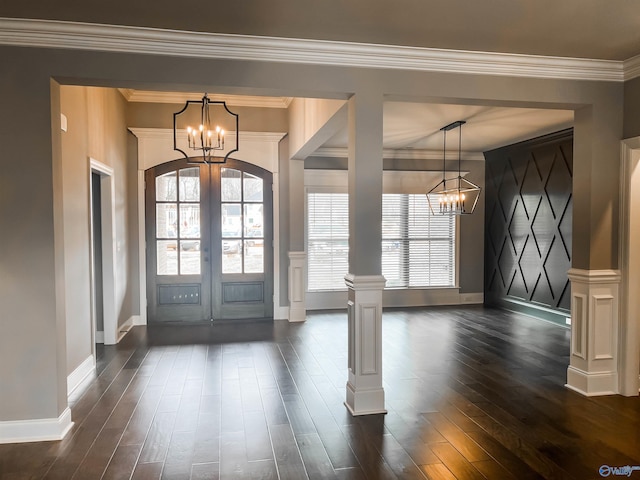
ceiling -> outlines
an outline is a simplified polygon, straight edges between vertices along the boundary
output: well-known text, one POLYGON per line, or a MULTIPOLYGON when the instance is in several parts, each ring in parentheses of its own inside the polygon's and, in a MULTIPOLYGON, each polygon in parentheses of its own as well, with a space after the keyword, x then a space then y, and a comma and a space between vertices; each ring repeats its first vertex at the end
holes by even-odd
POLYGON ((445 2, 433 0, 324 0, 315 2, 295 0, 244 0, 236 2, 203 2, 199 0, 135 0, 111 0, 107 2, 85 2, 74 0, 31 0, 27 2, 10 1, 0 2, 0 17, 35 18, 206 32, 339 41, 463 50, 616 60, 626 60, 640 53, 640 0, 449 0, 445 2))
MULTIPOLYGON (((573 111, 529 108, 515 108, 449 104, 417 103, 386 101, 383 110, 383 147, 388 155, 397 152, 396 156, 441 157, 443 141, 442 127, 457 120, 463 120, 467 122, 462 128, 462 149, 467 159, 482 159, 482 152, 564 129, 573 126, 573 111)), ((287 108, 291 102, 291 97, 246 96, 234 95, 218 95, 209 93, 209 98, 217 100, 224 100, 229 107, 240 106, 266 108, 287 108)), ((127 101, 180 104, 186 101, 200 98, 201 93, 163 92, 120 89, 127 101)), ((345 125, 312 155, 321 156, 344 156, 348 143, 347 129, 345 125)), ((457 149, 458 131, 454 130, 449 133, 446 149, 457 149)))
MULTIPOLYGON (((443 148, 443 134, 440 130, 442 127, 458 120, 463 120, 467 122, 462 128, 462 149, 471 158, 479 158, 472 153, 479 153, 571 127, 573 123, 573 111, 462 105, 395 102, 386 102, 384 106, 383 127, 383 147, 388 150, 414 150, 424 152, 441 152, 443 148)), ((324 144, 322 148, 346 148, 348 139, 347 133, 344 129, 324 144)), ((447 133, 447 150, 457 149, 459 131, 453 130, 447 133)))

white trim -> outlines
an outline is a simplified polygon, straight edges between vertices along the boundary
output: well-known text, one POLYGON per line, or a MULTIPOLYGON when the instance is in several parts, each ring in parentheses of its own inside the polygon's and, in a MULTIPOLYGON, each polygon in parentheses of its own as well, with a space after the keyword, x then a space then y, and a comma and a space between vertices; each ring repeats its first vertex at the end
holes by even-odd
POLYGON ((617 270, 606 269, 600 270, 589 270, 572 268, 566 273, 571 281, 579 281, 587 283, 619 283, 621 278, 621 273, 617 270))
MULTIPOLYGON (((104 343, 110 345, 117 344, 117 335, 116 292, 116 265, 117 251, 116 247, 115 198, 115 180, 113 168, 94 159, 89 156, 89 180, 91 186, 91 173, 99 173, 101 180, 101 209, 102 231, 102 248, 103 300, 104 343)), ((92 284, 92 299, 95 294, 92 284)), ((92 327, 95 331, 95 316, 92 327)), ((89 198, 90 206, 92 212, 91 200, 89 198)), ((93 240, 90 247, 93 249, 93 240)))
POLYGON ((625 81, 631 80, 635 78, 640 77, 640 55, 625 60, 623 64, 624 78, 625 81))
MULTIPOLYGON (((140 280, 139 284, 140 298, 140 314, 134 325, 146 325, 148 321, 147 317, 146 238, 145 185, 145 170, 152 167, 180 158, 181 154, 173 150, 173 129, 145 128, 128 128, 137 137, 138 157, 138 232, 140 280)), ((273 219, 274 225, 273 256, 274 262, 273 319, 289 319, 289 307, 279 305, 280 299, 280 238, 277 234, 280 225, 279 148, 279 142, 287 133, 273 132, 255 132, 239 131, 242 141, 241 148, 233 157, 250 164, 256 165, 267 170, 273 174, 273 219)))
MULTIPOLYGON (((390 159, 415 160, 442 160, 442 151, 429 150, 423 149, 392 149, 388 148, 383 150, 383 159, 390 159)), ((348 148, 344 147, 320 147, 313 152, 309 157, 338 158, 348 158, 348 148)), ((483 152, 463 151, 461 153, 462 160, 484 161, 485 159, 483 152)))
POLYGON ((619 393, 620 300, 621 272, 612 269, 590 270, 573 268, 568 271, 568 276, 571 282, 571 334, 570 365, 567 371, 567 387, 584 395, 589 396, 619 393))
MULTIPOLYGON (((203 93, 170 92, 148 91, 119 88, 119 90, 125 99, 129 102, 156 103, 182 104, 189 100, 200 100, 203 93)), ((209 92, 208 96, 211 101, 223 101, 229 106, 267 108, 288 108, 293 99, 290 97, 271 97, 230 95, 210 94, 209 92)))
POLYGON ((383 291, 386 281, 385 277, 381 275, 358 275, 351 273, 347 273, 344 278, 348 289, 359 291, 383 291))
POLYGON ((38 419, 32 420, 6 421, 0 422, 0 444, 15 443, 62 440, 73 426, 70 409, 67 407, 61 415, 57 418, 38 419))
POLYGON ((136 315, 132 315, 129 319, 119 326, 118 331, 118 335, 117 340, 118 344, 131 329, 135 325, 141 325, 140 316, 136 315))
POLYGON ((67 376, 67 394, 69 398, 74 392, 84 381, 88 376, 95 372, 96 363, 94 355, 90 355, 71 373, 67 376))
MULTIPOLYGON (((451 305, 463 305, 482 304, 484 300, 484 292, 460 293, 457 287, 449 288, 416 288, 394 289, 384 289, 382 293, 382 304, 384 308, 391 307, 415 307, 451 305)), ((307 311, 342 309, 346 308, 348 297, 348 289, 337 291, 326 291, 306 292, 306 307, 307 311)))
POLYGON ((141 325, 147 325, 147 316, 146 265, 146 235, 145 230, 146 226, 145 221, 145 173, 143 169, 140 169, 139 148, 138 146, 138 178, 137 185, 138 209, 137 213, 138 219, 138 256, 139 260, 138 264, 139 268, 139 320, 141 325))
MULTIPOLYGON (((166 29, 47 20, 0 18, 0 45, 116 52, 188 57, 277 62, 355 67, 380 68, 453 73, 560 79, 591 80, 621 82, 625 80, 625 62, 620 61, 457 50, 302 39, 180 31, 166 29)), ((629 63, 635 65, 634 60, 630 58, 629 63)))
POLYGON ((627 396, 637 396, 640 386, 638 375, 640 371, 640 308, 637 301, 637 293, 640 289, 640 258, 636 247, 640 242, 640 196, 637 192, 640 181, 640 136, 621 141, 621 152, 620 227, 620 258, 619 262, 622 272, 622 279, 620 293, 620 309, 619 370, 620 394, 627 396))

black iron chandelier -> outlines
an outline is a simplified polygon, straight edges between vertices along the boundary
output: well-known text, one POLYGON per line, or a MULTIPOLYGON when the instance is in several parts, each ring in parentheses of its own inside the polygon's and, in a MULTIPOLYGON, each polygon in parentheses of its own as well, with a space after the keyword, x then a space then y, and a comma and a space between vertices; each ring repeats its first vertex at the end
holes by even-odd
POLYGON ((214 101, 209 99, 206 92, 201 101, 188 100, 182 110, 173 114, 173 128, 174 150, 181 152, 189 163, 207 164, 220 163, 225 163, 231 154, 239 150, 239 142, 238 127, 239 115, 231 112, 224 101, 214 101), (235 146, 229 145, 225 146, 225 141, 230 137, 235 139, 235 146), (191 155, 187 154, 186 150, 190 151, 191 155))
POLYGON ((445 126, 440 129, 443 133, 443 179, 426 194, 431 214, 436 215, 461 215, 472 214, 476 207, 481 190, 479 186, 462 177, 461 170, 461 128, 467 121, 458 120, 445 126), (458 168, 457 177, 453 177, 447 178, 446 163, 446 138, 447 132, 458 127, 458 168))

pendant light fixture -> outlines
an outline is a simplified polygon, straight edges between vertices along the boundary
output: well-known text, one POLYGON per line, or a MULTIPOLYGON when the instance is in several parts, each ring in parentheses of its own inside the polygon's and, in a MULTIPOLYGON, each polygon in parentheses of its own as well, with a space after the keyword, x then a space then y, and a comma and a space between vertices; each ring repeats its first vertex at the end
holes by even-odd
POLYGON ((173 127, 174 149, 182 153, 189 163, 207 164, 218 163, 225 163, 230 154, 239 151, 238 126, 239 116, 229 110, 224 101, 213 101, 205 94, 201 101, 188 100, 182 110, 173 114, 173 127), (229 145, 229 140, 235 140, 235 145, 229 145), (189 151, 190 155, 185 150, 189 151))
POLYGON ((462 177, 461 170, 461 130, 466 121, 458 120, 445 126, 440 129, 443 133, 443 179, 426 194, 431 214, 436 215, 464 215, 473 213, 477 204, 481 189, 479 186, 462 177), (446 142, 447 132, 456 128, 458 129, 458 168, 457 177, 451 177, 447 178, 446 163, 446 142))

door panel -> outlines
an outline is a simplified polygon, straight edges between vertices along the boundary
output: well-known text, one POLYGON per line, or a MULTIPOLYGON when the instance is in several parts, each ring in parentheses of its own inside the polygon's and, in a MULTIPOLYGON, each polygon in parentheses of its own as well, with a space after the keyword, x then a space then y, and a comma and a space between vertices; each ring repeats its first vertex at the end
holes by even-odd
POLYGON ((151 322, 198 322, 222 319, 255 318, 270 318, 273 314, 272 189, 272 174, 260 168, 237 160, 229 160, 226 164, 193 166, 182 159, 149 169, 146 173, 147 263, 147 281, 148 315, 151 322))

